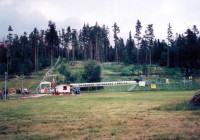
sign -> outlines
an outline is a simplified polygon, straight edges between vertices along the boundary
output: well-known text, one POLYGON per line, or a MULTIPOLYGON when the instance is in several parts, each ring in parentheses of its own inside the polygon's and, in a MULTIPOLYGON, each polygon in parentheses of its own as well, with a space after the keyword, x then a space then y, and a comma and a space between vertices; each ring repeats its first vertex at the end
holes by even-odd
POLYGON ((48 88, 45 88, 44 91, 46 94, 48 92, 48 88))
POLYGON ((157 85, 155 84, 151 84, 151 88, 154 89, 158 88, 157 87, 157 85))
POLYGON ((145 86, 145 81, 139 81, 139 86, 145 86))

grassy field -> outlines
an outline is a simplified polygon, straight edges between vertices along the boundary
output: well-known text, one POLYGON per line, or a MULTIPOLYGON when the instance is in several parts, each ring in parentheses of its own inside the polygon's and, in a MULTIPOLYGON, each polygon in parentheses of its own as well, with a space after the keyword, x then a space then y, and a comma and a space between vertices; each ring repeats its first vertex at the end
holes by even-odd
MULTIPOLYGON (((188 105, 188 100, 190 100, 195 93, 194 89, 198 89, 200 80, 196 79, 193 90, 188 91, 183 88, 183 85, 171 85, 171 89, 176 91, 161 91, 162 86, 157 90, 145 92, 147 89, 136 87, 135 90, 142 90, 138 91, 127 92, 130 87, 128 86, 108 87, 98 90, 89 90, 83 92, 90 92, 75 96, 48 96, 35 99, 24 99, 10 98, 10 100, 0 100, 0 139, 70 139, 127 139, 195 139, 200 139, 200 108, 195 108, 188 105)), ((101 75, 102 81, 125 81, 138 78, 134 65, 126 66, 124 64, 108 63, 101 63, 101 75)), ((17 76, 14 78, 8 80, 8 86, 9 88, 13 87, 19 89, 23 84, 23 87, 33 91, 37 86, 49 68, 47 68, 39 72, 38 76, 33 75, 29 76, 17 76)), ((157 67, 153 67, 152 72, 162 76, 161 80, 165 81, 165 78, 169 78, 171 82, 182 79, 182 75, 180 69, 173 69, 157 67)), ((83 72, 84 68, 83 62, 76 62, 76 66, 72 66, 66 63, 67 68, 74 74, 83 72)), ((144 77, 144 81, 153 81, 158 80, 158 78, 144 77)), ((4 88, 4 79, 2 78, 0 82, 0 88, 4 88)), ((53 74, 58 74, 56 68, 53 74)), ((53 79, 51 76, 49 80, 53 79)))
POLYGON ((14 100, 0 101, 0 139, 81 139, 100 139, 98 140, 107 139, 184 139, 192 139, 196 140, 200 138, 200 109, 188 106, 187 102, 194 95, 195 91, 180 91, 178 92, 135 92, 123 93, 125 92, 117 93, 97 93, 83 94, 76 96, 50 96, 34 99, 26 99, 14 100))

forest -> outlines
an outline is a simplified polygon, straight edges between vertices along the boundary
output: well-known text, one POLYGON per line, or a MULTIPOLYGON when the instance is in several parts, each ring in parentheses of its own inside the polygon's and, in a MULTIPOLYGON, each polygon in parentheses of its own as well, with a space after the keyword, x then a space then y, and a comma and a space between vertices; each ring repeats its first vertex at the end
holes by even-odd
POLYGON ((115 22, 110 30, 105 24, 101 28, 97 23, 93 26, 86 24, 84 24, 81 30, 73 29, 69 26, 65 29, 57 31, 55 22, 49 21, 47 30, 39 30, 35 27, 29 35, 25 32, 22 36, 13 33, 12 25, 8 26, 8 34, 6 39, 0 45, 0 75, 4 75, 4 72, 8 72, 9 75, 28 75, 34 72, 36 75, 39 69, 40 70, 46 67, 54 65, 54 60, 60 56, 63 59, 67 61, 80 61, 95 60, 100 63, 105 62, 112 62, 123 63, 127 65, 133 64, 139 67, 142 66, 146 68, 153 66, 151 65, 170 67, 183 68, 186 70, 186 74, 190 74, 200 68, 200 38, 198 29, 195 24, 193 27, 186 29, 184 33, 180 34, 173 34, 173 29, 170 22, 166 28, 166 40, 160 40, 155 38, 153 24, 147 24, 146 29, 138 19, 135 26, 135 33, 129 32, 128 39, 125 40, 119 36, 120 28, 115 22), (145 34, 141 33, 141 28, 145 28, 145 34), (114 40, 114 45, 111 45, 110 40, 114 40), (109 37, 112 31, 114 37, 109 37))

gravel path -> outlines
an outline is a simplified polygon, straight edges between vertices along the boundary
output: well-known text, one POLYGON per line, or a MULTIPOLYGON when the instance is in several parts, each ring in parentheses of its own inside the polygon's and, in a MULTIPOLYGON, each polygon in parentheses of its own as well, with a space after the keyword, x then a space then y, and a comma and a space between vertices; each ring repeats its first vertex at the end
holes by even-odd
POLYGON ((28 98, 39 98, 45 96, 51 96, 51 94, 35 94, 37 95, 32 95, 24 97, 21 97, 25 99, 28 98))

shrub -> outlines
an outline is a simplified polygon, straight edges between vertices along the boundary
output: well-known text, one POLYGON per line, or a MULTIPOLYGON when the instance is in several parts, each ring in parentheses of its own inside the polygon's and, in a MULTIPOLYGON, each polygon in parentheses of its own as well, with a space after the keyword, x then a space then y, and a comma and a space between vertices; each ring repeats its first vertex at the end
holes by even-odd
POLYGON ((96 61, 89 61, 84 64, 84 69, 83 78, 85 81, 86 82, 100 82, 101 80, 101 76, 100 78, 101 74, 101 68, 97 63, 96 61))
POLYGON ((64 64, 60 64, 62 65, 58 68, 58 72, 63 75, 66 73, 66 66, 64 64))
POLYGON ((128 69, 122 69, 120 76, 131 76, 132 75, 132 71, 131 71, 128 69))

